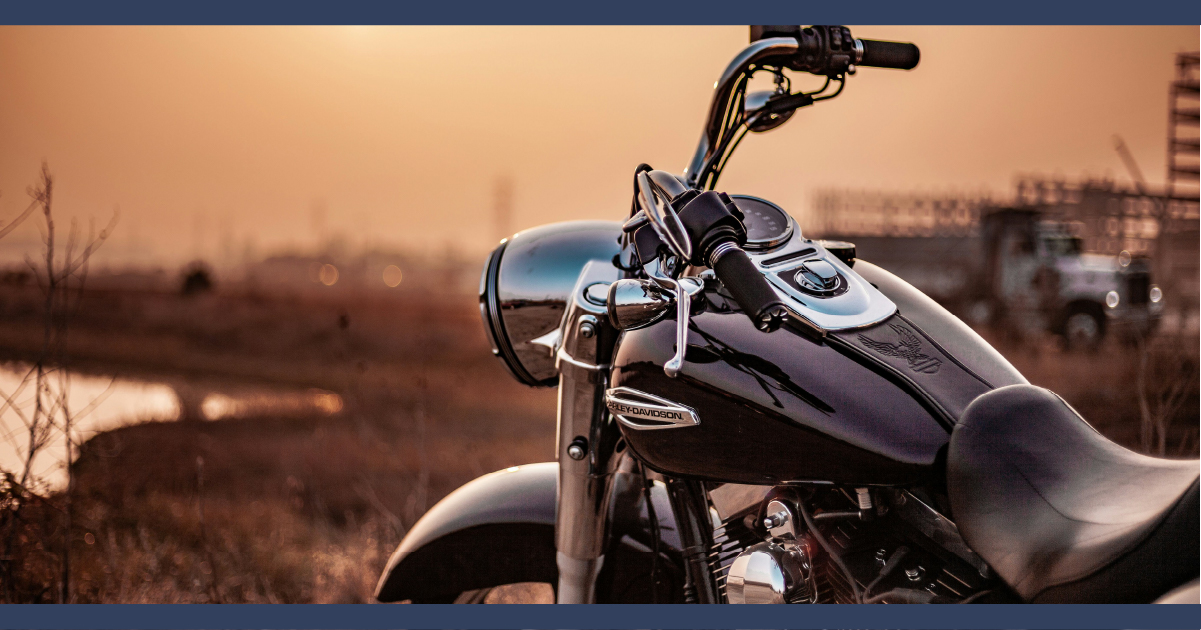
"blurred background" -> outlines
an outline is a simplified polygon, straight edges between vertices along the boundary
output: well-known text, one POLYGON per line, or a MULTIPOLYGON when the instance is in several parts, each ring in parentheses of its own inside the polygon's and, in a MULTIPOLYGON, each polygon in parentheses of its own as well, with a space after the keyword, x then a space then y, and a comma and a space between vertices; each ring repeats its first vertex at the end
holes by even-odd
MULTIPOLYGON (((480 473, 554 458, 555 391, 526 389, 511 380, 488 349, 474 296, 486 254, 507 234, 552 221, 624 218, 636 164, 681 172, 695 148, 715 78, 747 41, 747 27, 366 27, 0 27, 0 451, 0 602, 368 602, 383 564, 405 531, 439 498, 480 473)), ((802 110, 784 127, 745 141, 721 180, 721 189, 768 198, 791 212, 806 235, 855 241, 860 255, 901 275, 939 300, 996 345, 1032 382, 1056 390, 1107 436, 1137 451, 1195 458, 1198 448, 1198 91, 1196 27, 850 27, 857 36, 917 42, 923 61, 911 72, 862 68, 837 100, 802 110)))

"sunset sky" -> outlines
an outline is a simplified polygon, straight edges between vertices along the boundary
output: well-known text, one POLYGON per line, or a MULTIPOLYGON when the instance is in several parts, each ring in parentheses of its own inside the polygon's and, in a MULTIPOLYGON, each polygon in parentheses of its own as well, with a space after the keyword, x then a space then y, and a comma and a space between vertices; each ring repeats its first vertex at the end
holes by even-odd
MULTIPOLYGON (((462 253, 481 256, 500 236, 492 219, 497 180, 513 181, 513 230, 553 221, 589 218, 620 219, 628 209, 633 167, 642 162, 679 173, 694 150, 715 78, 747 41, 747 27, 368 27, 0 27, 0 220, 5 222, 28 204, 25 191, 45 158, 58 178, 57 204, 63 215, 104 220, 118 206, 122 221, 105 254, 113 261, 135 260, 174 265, 198 256, 228 265, 249 249, 258 256, 340 235, 351 246, 404 247, 436 255, 452 243, 462 253)), ((1006 194, 1016 172, 1127 177, 1111 138, 1120 133, 1150 181, 1163 181, 1167 100, 1175 53, 1198 48, 1198 27, 850 27, 858 37, 912 41, 922 47, 922 63, 911 72, 863 68, 838 99, 801 111, 783 128, 745 140, 720 187, 773 199, 802 220, 813 191, 830 186, 919 191, 987 190, 1006 194)), ((0 246, 5 259, 38 234, 29 224, 0 246)))

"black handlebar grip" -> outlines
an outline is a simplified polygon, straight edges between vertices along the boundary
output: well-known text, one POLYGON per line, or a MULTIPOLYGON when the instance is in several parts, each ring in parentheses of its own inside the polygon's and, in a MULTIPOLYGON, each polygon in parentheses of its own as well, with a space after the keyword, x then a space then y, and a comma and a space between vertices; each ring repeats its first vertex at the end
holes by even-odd
POLYGON ((908 70, 917 66, 920 59, 920 51, 916 45, 907 43, 860 39, 863 49, 863 54, 857 65, 872 67, 891 68, 908 70))
POLYGON ((779 328, 787 314, 784 305, 766 279, 742 249, 730 242, 715 247, 712 256, 711 265, 717 277, 727 289, 735 301, 753 321, 757 328, 763 331, 771 331, 779 328))

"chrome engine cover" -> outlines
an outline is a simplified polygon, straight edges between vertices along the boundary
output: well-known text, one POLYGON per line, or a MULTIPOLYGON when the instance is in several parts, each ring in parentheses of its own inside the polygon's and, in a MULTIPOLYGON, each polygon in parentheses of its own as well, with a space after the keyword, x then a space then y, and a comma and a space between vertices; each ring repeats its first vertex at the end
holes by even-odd
POLYGON ((791 540, 773 539, 752 546, 737 556, 730 568, 725 582, 727 601, 732 604, 776 604, 812 602, 815 594, 813 567, 809 552, 804 545, 791 540))

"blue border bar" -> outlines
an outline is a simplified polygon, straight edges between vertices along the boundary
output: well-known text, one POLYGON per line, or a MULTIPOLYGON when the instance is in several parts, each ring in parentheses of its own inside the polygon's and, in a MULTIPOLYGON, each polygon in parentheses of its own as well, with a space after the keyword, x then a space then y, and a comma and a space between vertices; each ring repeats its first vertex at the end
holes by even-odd
POLYGON ((1094 0, 1087 2, 1056 0, 1015 0, 974 2, 959 0, 857 0, 853 2, 809 2, 793 0, 764 0, 750 4, 725 0, 507 0, 455 0, 448 2, 397 0, 210 0, 199 2, 152 0, 5 0, 0 3, 0 24, 505 24, 1033 24, 1201 24, 1201 4, 1195 0, 1094 0))
POLYGON ((711 606, 657 605, 543 606, 533 605, 490 606, 446 605, 397 606, 327 605, 0 605, 0 628, 35 630, 132 630, 271 629, 318 630, 328 628, 363 630, 402 628, 413 630, 446 628, 502 630, 571 628, 583 630, 655 628, 664 630, 745 628, 803 629, 856 627, 860 628, 992 630, 997 628, 1162 630, 1199 627, 1201 607, 1190 605, 986 605, 879 606, 711 606))

